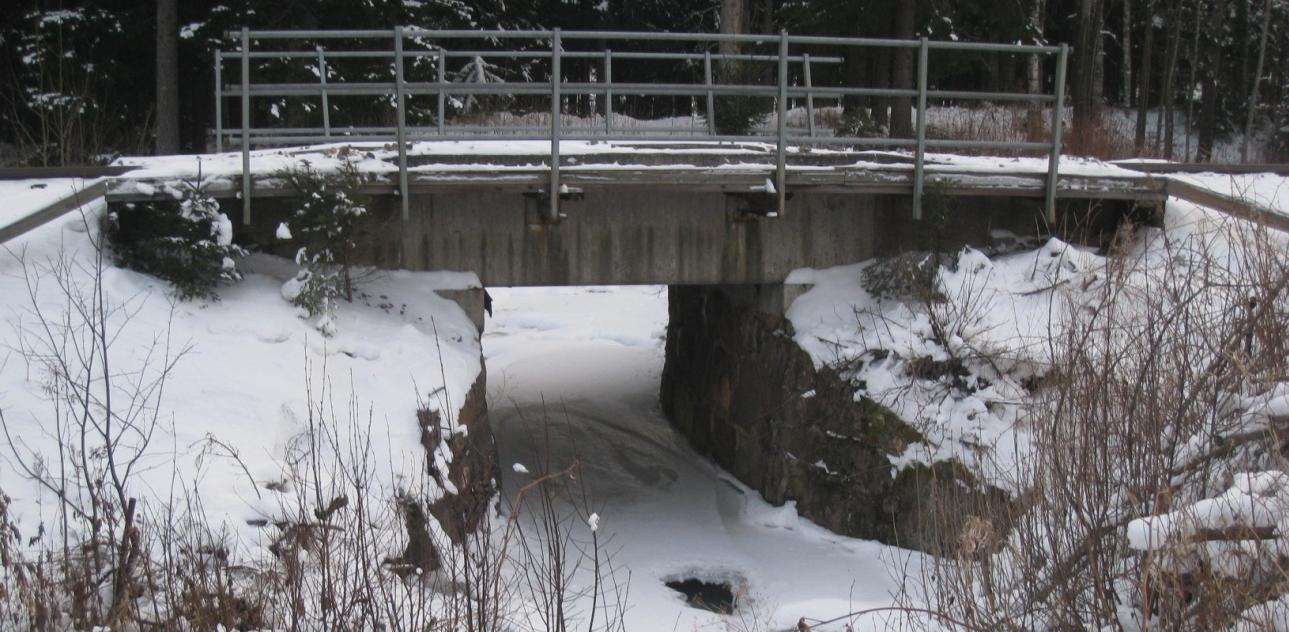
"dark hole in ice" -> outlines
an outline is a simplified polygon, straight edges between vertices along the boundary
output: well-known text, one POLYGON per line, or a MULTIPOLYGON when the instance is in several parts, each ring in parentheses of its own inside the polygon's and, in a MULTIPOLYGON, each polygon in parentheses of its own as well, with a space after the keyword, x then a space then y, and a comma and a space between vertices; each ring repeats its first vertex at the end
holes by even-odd
POLYGON ((666 586, 685 595, 689 606, 721 614, 732 614, 735 606, 735 597, 729 583, 723 582, 716 583, 690 578, 690 579, 666 581, 666 586))

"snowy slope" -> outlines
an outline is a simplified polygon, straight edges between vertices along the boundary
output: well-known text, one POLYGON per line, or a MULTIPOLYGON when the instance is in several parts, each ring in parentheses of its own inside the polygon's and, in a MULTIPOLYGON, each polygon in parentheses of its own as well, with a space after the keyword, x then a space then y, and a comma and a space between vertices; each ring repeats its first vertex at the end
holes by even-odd
MULTIPOLYGON (((1045 374, 1059 346, 1072 312, 1105 300, 1101 288, 1111 260, 1090 250, 1052 238, 1036 249, 993 256, 967 247, 949 264, 938 267, 937 287, 945 300, 930 306, 901 296, 873 296, 861 280, 873 261, 823 270, 799 269, 790 274, 786 282, 807 287, 787 311, 798 343, 819 365, 841 367, 844 374, 862 385, 857 391, 886 405, 926 435, 928 442, 911 446, 895 465, 956 458, 997 486, 1019 492, 1018 466, 1027 451, 1024 415, 1029 394, 1024 381, 1045 374), (943 376, 926 378, 910 376, 914 361, 943 362, 960 359, 967 368, 966 389, 943 376), (945 331, 947 339, 938 341, 937 330, 945 331)), ((1162 229, 1144 228, 1125 247, 1127 296, 1145 297, 1167 275, 1182 274, 1195 261, 1169 251, 1191 243, 1195 260, 1207 261, 1231 275, 1240 275, 1242 255, 1230 241, 1233 230, 1251 230, 1231 218, 1188 202, 1169 200, 1162 229)), ((1269 204, 1289 204, 1289 179, 1264 174, 1255 176, 1200 176, 1196 179, 1218 189, 1227 186, 1269 204)), ((1284 233, 1269 231, 1267 239, 1283 248, 1289 240, 1284 233)), ((1133 310, 1130 300, 1117 308, 1133 310)))
MULTIPOLYGON (((157 429, 146 449, 132 489, 151 511, 188 496, 200 499, 211 527, 232 533, 230 548, 266 546, 266 535, 247 521, 274 519, 283 511, 283 501, 267 485, 282 480, 293 444, 307 428, 310 389, 316 398, 327 388, 328 404, 343 408, 350 398, 371 422, 371 452, 381 460, 375 469, 383 494, 392 494, 401 478, 422 478, 425 457, 415 416, 418 400, 435 409, 442 407, 449 422, 456 414, 445 402, 458 406, 480 370, 477 331, 458 306, 433 294, 435 287, 461 285, 459 275, 396 272, 371 274, 360 283, 362 300, 339 307, 337 335, 324 339, 280 296, 280 285, 295 272, 290 262, 255 255, 239 263, 247 278, 219 291, 222 300, 175 303, 164 282, 109 265, 102 274, 107 304, 126 306, 110 323, 121 328, 110 349, 116 371, 155 370, 166 349, 177 362, 161 396, 157 429)), ((40 338, 36 309, 57 317, 66 302, 48 268, 51 261, 65 256, 74 264, 73 283, 89 284, 100 202, 84 208, 86 219, 76 212, 11 242, 0 258, 0 404, 13 442, 0 441, 0 483, 13 500, 11 511, 27 539, 54 518, 52 497, 17 470, 15 450, 27 459, 56 454, 52 408, 43 389, 48 377, 39 361, 24 357, 23 347, 40 338), (38 284, 29 301, 25 262, 27 276, 38 284)), ((341 444, 357 439, 339 428, 341 444)))

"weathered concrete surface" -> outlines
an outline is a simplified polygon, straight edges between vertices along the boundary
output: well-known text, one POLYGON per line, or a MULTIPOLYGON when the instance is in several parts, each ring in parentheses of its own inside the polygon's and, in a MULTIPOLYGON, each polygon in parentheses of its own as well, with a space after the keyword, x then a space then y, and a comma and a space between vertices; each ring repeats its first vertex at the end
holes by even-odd
POLYGON ((462 309, 482 336, 485 325, 485 315, 489 302, 486 291, 482 288, 466 288, 468 289, 450 290, 439 289, 434 291, 438 296, 454 302, 462 309))
POLYGON ((699 452, 708 455, 774 505, 796 500, 799 514, 837 533, 932 551, 959 531, 970 507, 979 507, 980 497, 971 496, 970 476, 954 462, 896 470, 888 457, 898 455, 921 435, 884 407, 866 398, 855 399, 855 387, 828 368, 816 369, 810 357, 793 342, 789 323, 781 317, 761 311, 758 306, 771 306, 783 300, 779 288, 669 287, 669 322, 660 397, 664 412, 699 452))
MULTIPOLYGON (((1002 229, 1024 235, 1048 232, 1038 200, 1013 197, 953 197, 949 209, 921 221, 913 221, 909 196, 870 194, 800 193, 791 196, 784 216, 768 217, 740 212, 749 200, 716 192, 632 191, 588 192, 582 200, 563 202, 567 217, 553 225, 539 223, 543 201, 507 191, 468 191, 416 195, 408 222, 401 221, 395 198, 375 198, 359 252, 363 262, 383 267, 419 270, 467 270, 476 272, 485 286, 632 284, 780 284, 794 268, 845 265, 881 255, 928 248, 933 236, 942 250, 951 251, 966 243, 988 243, 991 231, 1002 229)), ((1062 201, 1062 226, 1056 233, 1073 233, 1076 241, 1096 241, 1107 229, 1099 218, 1118 217, 1126 203, 1102 200, 1090 209, 1088 201, 1062 201)), ((289 257, 289 246, 274 243, 272 236, 277 224, 289 217, 289 199, 263 200, 240 237, 289 257)), ((928 196, 927 207, 933 209, 937 202, 928 196)))

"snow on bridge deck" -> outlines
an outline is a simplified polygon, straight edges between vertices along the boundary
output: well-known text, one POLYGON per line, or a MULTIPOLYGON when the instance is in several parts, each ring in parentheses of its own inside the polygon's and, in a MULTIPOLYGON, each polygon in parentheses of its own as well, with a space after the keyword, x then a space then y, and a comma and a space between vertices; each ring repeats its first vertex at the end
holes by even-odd
MULTIPOLYGON (((657 142, 611 142, 567 141, 561 143, 561 183, 570 189, 717 191, 733 193, 773 192, 775 146, 763 143, 657 142)), ((471 190, 543 191, 549 184, 549 141, 420 141, 408 151, 410 193, 471 190)), ((886 151, 852 151, 794 147, 788 149, 786 190, 907 195, 912 192, 914 167, 912 154, 886 151)), ((396 194, 398 187, 397 147, 391 144, 353 143, 251 152, 252 196, 285 196, 294 193, 284 187, 277 173, 306 163, 324 173, 338 169, 343 161, 351 161, 370 178, 369 193, 396 194)), ((948 154, 926 154, 927 185, 944 194, 1041 198, 1046 190, 1047 158, 961 156, 948 154)), ((180 181, 194 181, 199 174, 206 189, 220 198, 238 194, 242 169, 240 152, 211 155, 121 159, 118 164, 139 167, 109 184, 107 199, 114 202, 160 199, 174 194, 180 181)), ((1162 200, 1166 197, 1162 178, 1098 161, 1065 157, 1060 161, 1059 197, 1162 200)))

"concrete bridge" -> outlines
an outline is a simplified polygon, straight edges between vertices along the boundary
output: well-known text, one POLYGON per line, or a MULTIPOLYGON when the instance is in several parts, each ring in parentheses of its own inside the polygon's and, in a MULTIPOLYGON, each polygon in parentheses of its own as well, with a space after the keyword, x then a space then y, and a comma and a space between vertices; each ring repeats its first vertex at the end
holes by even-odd
MULTIPOLYGON (((910 154, 789 148, 785 204, 780 210, 775 183, 775 147, 765 144, 565 142, 561 214, 555 222, 548 217, 545 194, 549 169, 543 147, 526 154, 522 144, 480 141, 415 144, 410 155, 408 214, 403 220, 394 169, 379 166, 393 151, 380 145, 255 152, 252 164, 307 160, 325 169, 329 154, 363 155, 372 175, 366 188, 375 201, 366 250, 371 264, 408 270, 474 270, 486 286, 641 284, 780 284, 794 268, 833 266, 912 249, 926 249, 933 238, 944 248, 986 243, 1001 230, 1019 234, 1061 233, 1094 242, 1137 203, 1156 204, 1165 198, 1164 179, 1099 165, 1095 170, 1071 161, 1060 177, 1055 215, 1045 209, 1046 160, 927 155, 924 168, 926 217, 917 221, 912 212, 913 165, 910 154)), ((291 194, 270 171, 255 171, 251 222, 241 227, 244 239, 272 248, 274 228, 292 212, 291 194)), ((111 182, 107 196, 110 204, 161 198, 181 175, 151 163, 111 182)), ((241 183, 239 174, 214 157, 204 165, 207 190, 235 205, 241 183)), ((195 176, 195 162, 182 173, 195 176)))

